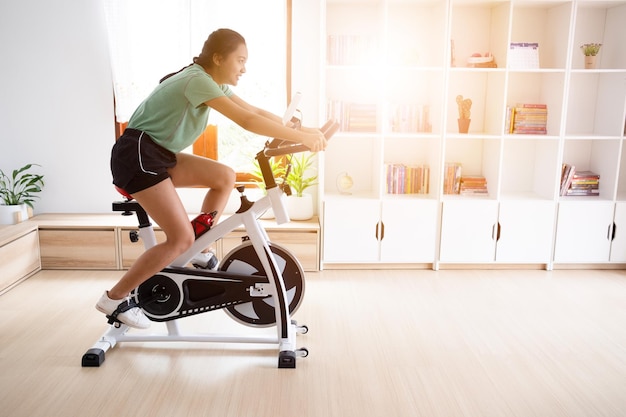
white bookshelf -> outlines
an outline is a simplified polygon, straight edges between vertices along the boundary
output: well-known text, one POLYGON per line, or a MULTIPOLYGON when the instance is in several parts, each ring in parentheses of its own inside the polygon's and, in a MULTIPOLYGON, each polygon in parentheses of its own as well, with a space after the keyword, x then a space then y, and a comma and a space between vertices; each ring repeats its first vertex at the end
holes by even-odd
POLYGON ((369 132, 340 131, 320 158, 321 181, 319 198, 323 232, 322 264, 326 267, 343 264, 432 264, 435 269, 442 264, 469 263, 544 264, 550 270, 555 264, 624 262, 626 256, 618 256, 621 238, 626 246, 626 224, 616 224, 626 217, 626 152, 624 148, 626 115, 626 24, 626 1, 530 0, 327 0, 306 13, 308 21, 313 10, 318 15, 320 30, 320 75, 319 120, 326 119, 328 101, 375 105, 369 132), (427 193, 398 195, 386 193, 386 163, 430 166, 430 188, 427 193), (522 103, 547 104, 546 134, 536 135, 511 133, 506 125, 508 107, 522 103), (559 192, 562 163, 574 164, 577 169, 594 171, 601 175, 599 197, 561 197, 559 192), (445 165, 449 162, 461 162, 463 175, 482 175, 487 181, 489 196, 444 194, 445 165), (508 46, 512 43, 539 43, 538 68, 517 67, 508 46), (467 134, 458 132, 456 96, 472 99, 470 128, 467 134), (585 69, 579 45, 588 42, 603 43, 596 69, 585 69), (467 58, 473 54, 491 52, 498 67, 468 67, 467 58), (339 194, 335 180, 345 172, 353 178, 354 186, 349 195, 339 194), (591 215, 596 226, 577 227, 591 215), (416 110, 418 119, 397 117, 416 110), (422 110, 427 109, 428 123, 422 123, 422 110))

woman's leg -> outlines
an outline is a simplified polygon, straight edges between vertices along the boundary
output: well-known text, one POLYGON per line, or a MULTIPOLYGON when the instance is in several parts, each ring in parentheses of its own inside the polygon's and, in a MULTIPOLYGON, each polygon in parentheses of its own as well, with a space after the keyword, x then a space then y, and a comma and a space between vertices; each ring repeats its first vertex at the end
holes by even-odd
POLYGON ((120 280, 108 293, 111 299, 121 299, 125 297, 135 288, 168 265, 179 255, 189 248, 194 243, 194 234, 185 209, 171 180, 167 179, 147 189, 133 194, 134 197, 164 232, 166 236, 166 241, 156 245, 143 253, 133 264, 120 280))
POLYGON ((209 188, 202 204, 201 211, 206 212, 217 211, 217 215, 214 221, 217 222, 223 211, 234 188, 236 177, 234 170, 228 166, 210 159, 190 154, 178 154, 176 166, 168 170, 170 174, 173 184, 177 187, 191 187, 196 186, 209 188))
POLYGON ((109 297, 113 299, 121 299, 125 297, 135 288, 168 265, 178 256, 186 250, 193 244, 195 237, 185 208, 180 200, 175 187, 203 186, 211 188, 203 201, 202 212, 208 212, 217 211, 216 222, 223 210, 233 189, 235 181, 235 173, 230 167, 209 159, 188 154, 178 154, 176 166, 168 170, 172 178, 163 181, 145 190, 133 194, 133 196, 165 233, 166 241, 151 248, 142 254, 133 264, 120 280, 109 292, 109 297))
MULTIPOLYGON (((202 210, 206 212, 217 211, 216 222, 226 204, 234 186, 235 174, 231 168, 217 162, 208 159, 186 154, 178 154, 177 165, 169 170, 171 177, 149 188, 133 194, 133 196, 165 233, 166 241, 156 245, 143 253, 117 283, 101 298, 96 307, 107 314, 111 314, 117 306, 116 300, 122 300, 135 288, 170 264, 177 257, 193 244, 195 236, 185 208, 180 200, 175 187, 202 186, 211 187, 202 204, 202 210)), ((149 326, 149 321, 138 308, 133 308, 117 316, 119 320, 133 327, 145 328, 149 326)))

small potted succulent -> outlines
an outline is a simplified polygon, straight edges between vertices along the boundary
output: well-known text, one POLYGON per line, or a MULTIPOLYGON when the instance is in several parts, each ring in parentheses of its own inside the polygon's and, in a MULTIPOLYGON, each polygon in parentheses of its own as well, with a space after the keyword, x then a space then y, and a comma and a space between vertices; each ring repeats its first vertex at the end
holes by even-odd
POLYGON ((601 43, 585 43, 580 46, 580 48, 585 57, 585 69, 594 69, 596 65, 596 57, 599 52, 602 45, 601 43))
POLYGON ((27 164, 21 168, 13 170, 9 176, 0 168, 0 224, 14 224, 27 219, 29 216, 28 208, 33 208, 34 199, 40 197, 36 194, 41 192, 44 186, 43 175, 35 174, 28 171, 36 164, 27 164))
POLYGON ((472 103, 471 99, 464 99, 462 95, 458 95, 456 98, 456 102, 458 106, 458 110, 459 116, 458 121, 459 133, 468 133, 470 123, 471 119, 471 109, 472 103))

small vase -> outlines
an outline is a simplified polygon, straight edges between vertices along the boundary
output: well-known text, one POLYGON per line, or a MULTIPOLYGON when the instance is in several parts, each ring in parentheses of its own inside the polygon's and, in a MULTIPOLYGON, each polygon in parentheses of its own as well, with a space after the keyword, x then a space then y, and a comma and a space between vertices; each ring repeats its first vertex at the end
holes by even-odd
POLYGON ((468 133, 470 123, 471 119, 458 119, 458 125, 459 133, 468 133))
POLYGON ((585 56, 584 65, 585 69, 595 69, 596 67, 596 56, 585 56))

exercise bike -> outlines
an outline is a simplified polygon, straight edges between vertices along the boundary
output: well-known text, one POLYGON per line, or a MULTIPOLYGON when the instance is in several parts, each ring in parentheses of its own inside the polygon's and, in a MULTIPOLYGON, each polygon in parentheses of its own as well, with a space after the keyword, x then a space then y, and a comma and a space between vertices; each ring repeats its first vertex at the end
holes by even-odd
MULTIPOLYGON (((122 342, 157 342, 166 341, 276 344, 278 348, 278 368, 296 368, 296 357, 307 357, 309 352, 306 348, 296 348, 296 335, 308 333, 307 325, 300 325, 290 318, 301 304, 305 288, 304 273, 298 260, 286 249, 269 241, 268 236, 258 220, 263 213, 272 208, 278 225, 290 221, 283 202, 283 195, 290 192, 286 184, 278 185, 270 166, 269 158, 309 150, 304 146, 275 139, 266 143, 263 150, 256 155, 266 188, 266 195, 255 202, 246 197, 244 187, 236 187, 240 193, 240 207, 236 212, 197 237, 193 245, 165 268, 132 291, 130 297, 144 312, 149 319, 156 322, 165 322, 167 332, 163 334, 131 334, 128 326, 109 316, 109 329, 82 357, 82 367, 98 367, 105 361, 105 352, 122 342), (276 336, 244 336, 181 334, 178 324, 179 319, 215 310, 223 310, 236 321, 252 327, 276 326, 276 336), (243 242, 224 257, 215 270, 198 269, 187 265, 195 255, 240 226, 244 227, 247 235, 243 242)), ((132 232, 131 239, 142 239, 146 250, 157 243, 147 212, 128 194, 125 201, 113 202, 113 210, 128 214, 136 213, 139 224, 138 231, 132 232)), ((329 121, 321 129, 328 139, 338 130, 338 123, 329 121)))

